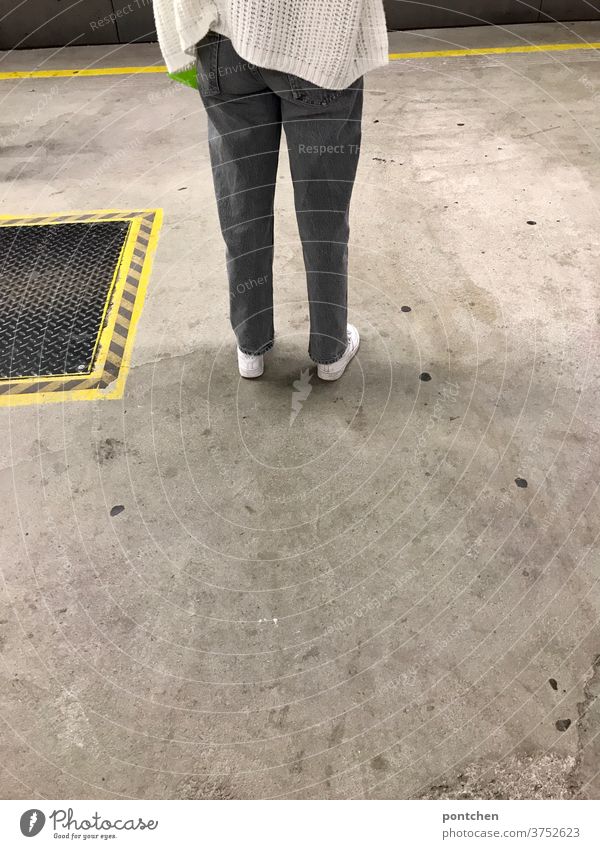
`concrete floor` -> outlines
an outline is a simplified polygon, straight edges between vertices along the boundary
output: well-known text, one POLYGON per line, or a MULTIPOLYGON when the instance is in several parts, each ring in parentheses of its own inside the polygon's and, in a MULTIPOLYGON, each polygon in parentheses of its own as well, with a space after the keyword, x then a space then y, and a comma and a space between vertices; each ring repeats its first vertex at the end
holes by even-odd
MULTIPOLYGON (((206 150, 205 119, 197 95, 160 75, 0 81, 3 214, 164 206, 165 221, 124 399, 0 410, 2 581, 0 585, 0 794, 6 798, 250 798, 563 797, 600 798, 600 644, 597 541, 600 528, 598 190, 600 186, 600 58, 593 50, 561 53, 405 60, 368 75, 363 153, 353 208, 351 314, 364 335, 360 355, 340 384, 311 382, 293 419, 294 383, 307 366, 307 308, 287 162, 279 175, 276 264, 278 344, 261 382, 240 382, 236 372, 220 241, 206 150)), ((600 24, 547 25, 392 35, 392 50, 600 39, 600 24)), ((3 57, 0 70, 141 64, 159 61, 155 45, 24 52, 3 57)))

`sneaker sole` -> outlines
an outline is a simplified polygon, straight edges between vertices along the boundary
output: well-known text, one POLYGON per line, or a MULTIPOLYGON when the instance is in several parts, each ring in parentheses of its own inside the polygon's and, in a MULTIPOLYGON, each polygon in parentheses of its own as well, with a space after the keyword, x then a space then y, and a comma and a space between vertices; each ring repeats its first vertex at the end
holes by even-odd
POLYGON ((330 373, 322 374, 317 371, 319 379, 326 381, 335 381, 341 378, 344 374, 350 362, 350 360, 344 369, 337 373, 330 373))
POLYGON ((354 352, 348 361, 343 369, 337 372, 333 372, 321 374, 317 367, 317 374, 320 379, 326 381, 335 381, 339 379, 344 375, 348 368, 348 367, 358 352, 360 345, 360 340, 354 352))
POLYGON ((239 370, 240 376, 245 379, 256 379, 264 374, 264 366, 260 371, 244 372, 241 370, 239 370))

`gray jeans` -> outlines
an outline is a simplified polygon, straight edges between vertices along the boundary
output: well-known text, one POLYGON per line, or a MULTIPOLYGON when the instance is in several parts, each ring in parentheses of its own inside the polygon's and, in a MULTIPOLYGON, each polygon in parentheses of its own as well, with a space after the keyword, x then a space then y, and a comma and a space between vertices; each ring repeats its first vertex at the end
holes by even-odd
POLYGON ((309 356, 316 362, 325 364, 337 361, 346 349, 349 208, 360 151, 363 92, 362 77, 346 90, 323 89, 292 75, 250 65, 237 54, 229 39, 211 32, 197 44, 197 73, 200 92, 207 110, 209 144, 220 222, 227 251, 231 321, 240 349, 249 355, 263 353, 274 345, 273 284, 274 198, 282 127, 286 130, 297 217, 306 270, 310 316, 309 356))

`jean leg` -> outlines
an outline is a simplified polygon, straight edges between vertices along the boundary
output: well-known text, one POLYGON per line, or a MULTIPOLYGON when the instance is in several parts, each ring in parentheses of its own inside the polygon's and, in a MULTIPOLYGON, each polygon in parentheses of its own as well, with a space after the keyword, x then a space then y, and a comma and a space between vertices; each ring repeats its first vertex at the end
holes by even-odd
POLYGON ((360 152, 363 93, 363 83, 361 78, 348 89, 324 98, 322 103, 313 98, 307 102, 282 94, 282 118, 288 144, 298 223, 306 270, 311 324, 309 354, 314 361, 325 364, 334 362, 342 357, 347 345, 347 298, 349 209, 360 152))
MULTIPOLYGON (((207 111, 209 147, 220 223, 226 249, 230 296, 230 318, 240 349, 249 354, 260 354, 272 347, 274 337, 272 272, 274 229, 274 199, 281 133, 281 111, 279 99, 265 87, 264 82, 240 65, 241 70, 227 74, 220 69, 220 92, 216 96, 200 91, 207 111), (246 94, 246 88, 255 89, 246 94)), ((231 55, 232 49, 227 41, 227 49, 231 55)))

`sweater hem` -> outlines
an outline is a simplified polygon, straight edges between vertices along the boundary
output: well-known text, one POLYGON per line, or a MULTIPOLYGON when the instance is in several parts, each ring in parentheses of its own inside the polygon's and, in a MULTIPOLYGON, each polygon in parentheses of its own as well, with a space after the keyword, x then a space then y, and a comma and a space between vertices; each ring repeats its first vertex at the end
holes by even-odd
MULTIPOLYGON (((234 20, 220 20, 218 9, 212 1, 203 12, 197 11, 191 23, 176 4, 176 19, 171 23, 167 14, 163 13, 160 3, 156 0, 155 11, 157 30, 165 62, 170 73, 176 73, 193 66, 196 56, 196 45, 210 29, 225 30, 222 34, 230 37, 234 48, 244 60, 256 66, 300 77, 320 87, 336 90, 343 90, 369 71, 388 64, 388 41, 382 6, 380 19, 368 28, 368 51, 358 57, 348 43, 349 50, 341 61, 326 63, 320 55, 309 58, 300 58, 268 48, 258 48, 253 41, 252 32, 236 26, 234 20), (170 35, 173 29, 178 33, 174 38, 170 35)), ((356 37, 352 46, 356 49, 356 37)))
POLYGON ((321 87, 336 90, 342 90, 348 88, 354 82, 369 71, 387 64, 389 60, 387 49, 368 57, 352 59, 344 69, 338 71, 334 74, 323 72, 318 59, 314 62, 306 59, 300 60, 258 49, 232 35, 231 39, 234 49, 244 60, 259 67, 293 75, 301 78, 321 87))
POLYGON ((204 14, 195 22, 194 26, 187 28, 185 35, 185 42, 181 41, 181 47, 180 51, 163 52, 163 57, 169 73, 176 73, 189 68, 193 66, 196 55, 195 49, 198 42, 207 34, 214 22, 214 16, 212 11, 204 14))

